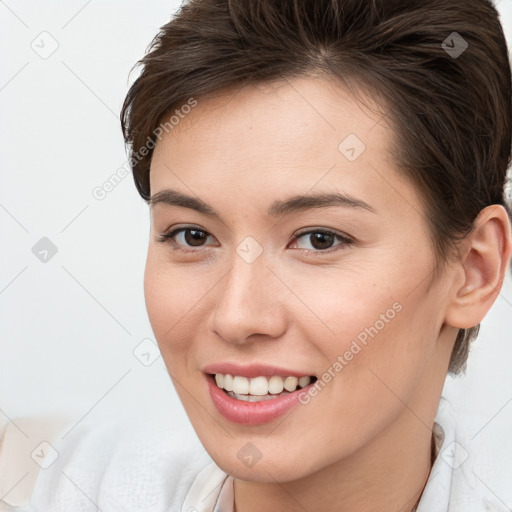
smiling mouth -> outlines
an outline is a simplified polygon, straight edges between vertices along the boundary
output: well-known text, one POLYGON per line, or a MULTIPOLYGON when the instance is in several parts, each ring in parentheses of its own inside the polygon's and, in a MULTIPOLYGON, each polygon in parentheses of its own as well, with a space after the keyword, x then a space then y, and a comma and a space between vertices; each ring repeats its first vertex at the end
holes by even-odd
POLYGON ((252 378, 228 374, 217 374, 209 374, 210 378, 214 380, 217 387, 221 389, 230 397, 239 400, 250 402, 256 402, 274 399, 283 396, 288 395, 317 381, 317 376, 304 376, 300 377, 290 376, 260 376, 252 378))

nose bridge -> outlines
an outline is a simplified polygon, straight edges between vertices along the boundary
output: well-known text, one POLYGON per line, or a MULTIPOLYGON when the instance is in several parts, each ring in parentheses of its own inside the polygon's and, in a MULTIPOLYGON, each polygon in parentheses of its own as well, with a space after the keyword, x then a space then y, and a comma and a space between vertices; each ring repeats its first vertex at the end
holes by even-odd
POLYGON ((258 334, 273 337, 279 336, 284 327, 285 321, 282 308, 279 302, 279 292, 276 287, 282 286, 268 268, 269 260, 261 253, 255 256, 254 249, 242 243, 237 249, 237 253, 233 259, 232 267, 219 285, 219 290, 213 316, 213 328, 224 340, 242 344, 251 334, 258 334))

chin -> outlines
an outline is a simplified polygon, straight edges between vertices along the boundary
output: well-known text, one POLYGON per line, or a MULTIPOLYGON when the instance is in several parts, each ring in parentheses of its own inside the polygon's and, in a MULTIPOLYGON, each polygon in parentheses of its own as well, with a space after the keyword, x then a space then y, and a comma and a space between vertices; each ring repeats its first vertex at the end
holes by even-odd
POLYGON ((211 443, 205 442, 201 439, 203 445, 218 467, 223 471, 237 479, 248 481, 264 483, 288 482, 302 478, 321 468, 321 463, 317 468, 314 460, 302 453, 290 453, 289 449, 282 454, 275 450, 269 449, 271 455, 266 456, 263 449, 260 451, 257 446, 258 442, 245 441, 232 439, 224 446, 218 444, 215 439, 211 439, 211 443))

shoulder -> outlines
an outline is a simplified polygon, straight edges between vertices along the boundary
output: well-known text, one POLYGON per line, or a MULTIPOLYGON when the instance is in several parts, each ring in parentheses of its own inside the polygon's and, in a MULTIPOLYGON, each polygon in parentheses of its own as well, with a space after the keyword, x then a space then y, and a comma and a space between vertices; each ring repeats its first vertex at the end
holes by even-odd
POLYGON ((509 482, 512 474, 508 460, 501 465, 498 457, 488 455, 506 450, 502 439, 489 440, 483 444, 478 436, 468 431, 467 418, 452 401, 448 396, 442 396, 439 405, 434 426, 434 433, 436 437, 437 455, 418 508, 418 512, 429 512, 434 509, 452 512, 504 512, 510 509, 505 506, 505 502, 512 499, 509 482), (500 491, 500 480, 503 484, 500 491))
MULTIPOLYGON (((81 421, 77 424, 61 422, 58 427, 54 421, 51 440, 42 445, 39 452, 41 462, 34 470, 35 476, 17 499, 13 499, 13 491, 9 492, 0 511, 60 512, 75 510, 96 512, 98 508, 116 511, 157 511, 180 510, 184 497, 196 476, 211 460, 194 434, 175 430, 171 425, 164 423, 138 423, 127 425, 116 421, 100 422, 81 421)), ((32 430, 38 436, 29 435, 33 440, 28 447, 17 446, 18 453, 13 456, 10 446, 5 454, 3 447, 0 452, 0 462, 19 478, 23 478, 27 468, 17 469, 14 460, 26 457, 36 438, 44 438, 39 421, 32 430)), ((12 444, 5 435, 4 446, 12 444)))
POLYGON ((69 418, 62 416, 52 416, 20 417, 10 420, 2 414, 0 420, 0 511, 9 510, 13 507, 25 506, 29 501, 38 475, 41 469, 45 467, 45 460, 52 457, 50 443, 61 429, 69 422, 69 418))

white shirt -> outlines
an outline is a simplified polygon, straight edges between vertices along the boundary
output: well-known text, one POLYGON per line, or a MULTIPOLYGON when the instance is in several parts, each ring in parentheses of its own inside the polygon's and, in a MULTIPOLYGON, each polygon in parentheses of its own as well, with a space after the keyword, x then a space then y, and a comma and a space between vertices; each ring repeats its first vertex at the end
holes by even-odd
MULTIPOLYGON (((15 505, 9 499, 10 489, 0 480, 0 512, 176 512, 234 512, 233 478, 218 468, 195 437, 184 439, 183 433, 172 432, 168 425, 137 425, 129 428, 113 423, 94 425, 84 422, 63 438, 59 435, 51 444, 59 457, 46 469, 40 469, 28 503, 15 505)), ((475 470, 471 454, 465 449, 470 447, 469 440, 457 423, 449 402, 442 397, 435 420, 436 458, 416 512, 505 512, 510 510, 502 500, 512 497, 497 497, 490 486, 493 468, 475 470)), ((4 470, 10 466, 0 450, 0 479, 3 472, 14 483, 18 475, 10 475, 4 470)), ((51 461, 52 454, 47 453, 45 460, 51 461)))

